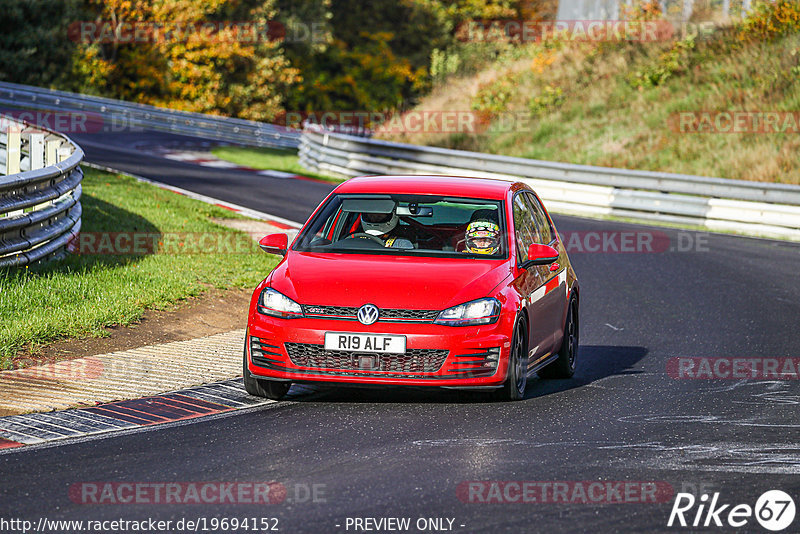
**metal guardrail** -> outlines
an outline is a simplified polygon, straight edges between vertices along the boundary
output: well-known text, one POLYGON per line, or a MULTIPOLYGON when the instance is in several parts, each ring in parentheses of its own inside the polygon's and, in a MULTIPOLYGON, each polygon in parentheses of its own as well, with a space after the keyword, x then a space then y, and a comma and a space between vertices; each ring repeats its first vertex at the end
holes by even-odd
POLYGON ((84 156, 83 150, 66 136, 6 117, 0 116, 1 129, 0 138, 0 193, 0 267, 12 267, 26 265, 61 256, 69 243, 79 232, 81 225, 81 184, 83 173, 79 165, 84 156))
POLYGON ((157 130, 256 147, 298 148, 300 132, 287 128, 266 123, 169 109, 105 98, 4 82, 0 82, 0 104, 19 108, 46 111, 54 110, 94 114, 103 121, 114 121, 106 126, 117 129, 138 128, 157 130))
MULTIPOLYGON (((166 109, 91 96, 0 82, 0 103, 26 109, 73 111, 96 114, 102 121, 120 119, 124 125, 161 130, 252 146, 298 147, 301 164, 310 170, 346 177, 368 174, 405 174, 458 175, 523 181, 529 183, 554 211, 593 216, 615 216, 656 222, 695 225, 717 230, 800 240, 800 187, 786 184, 771 184, 667 173, 568 164, 396 143, 329 131, 309 123, 301 134, 275 125, 166 109)), ((31 165, 31 156, 20 158, 20 171, 31 165)), ((7 240, 0 217, 0 244, 7 240)), ((0 165, 5 161, 0 150, 0 165)), ((6 141, 0 133, 0 142, 6 141)))
POLYGON ((310 170, 345 177, 371 174, 457 175, 523 181, 532 186, 553 211, 590 216, 614 216, 649 221, 701 226, 709 229, 796 240, 800 240, 800 187, 786 184, 772 184, 686 175, 569 164, 397 143, 330 132, 315 125, 307 125, 301 138, 299 152, 301 164, 310 170))

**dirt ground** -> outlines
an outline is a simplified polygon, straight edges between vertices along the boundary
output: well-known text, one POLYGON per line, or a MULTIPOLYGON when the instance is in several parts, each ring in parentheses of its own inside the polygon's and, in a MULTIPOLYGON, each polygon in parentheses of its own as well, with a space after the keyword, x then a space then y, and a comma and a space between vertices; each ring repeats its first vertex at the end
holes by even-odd
POLYGON ((107 353, 167 342, 187 340, 240 329, 246 326, 248 309, 252 290, 208 290, 200 296, 178 303, 173 309, 162 311, 148 310, 140 322, 126 327, 107 328, 108 337, 98 338, 70 339, 55 342, 33 350, 25 349, 15 358, 14 367, 29 366, 34 362, 45 363, 107 353))
MULTIPOLYGON (((107 328, 108 337, 98 338, 66 339, 32 349, 28 347, 22 349, 12 363, 14 368, 102 354, 168 342, 188 340, 244 328, 247 322, 247 316, 252 290, 224 290, 209 289, 200 296, 177 303, 174 308, 163 311, 148 310, 141 321, 131 326, 107 328)), ((267 234, 287 231, 263 221, 226 219, 211 219, 217 223, 246 232, 256 241, 267 234)), ((291 240, 296 232, 288 231, 291 240)))

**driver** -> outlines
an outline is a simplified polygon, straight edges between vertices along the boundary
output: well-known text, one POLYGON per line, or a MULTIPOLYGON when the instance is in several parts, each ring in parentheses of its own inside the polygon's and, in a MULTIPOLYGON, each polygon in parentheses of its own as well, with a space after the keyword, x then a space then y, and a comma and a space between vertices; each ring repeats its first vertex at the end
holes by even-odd
POLYGON ((484 219, 479 219, 468 224, 465 234, 465 248, 464 252, 485 255, 494 255, 499 251, 500 245, 500 228, 495 222, 484 219))
POLYGON ((389 248, 409 249, 414 248, 411 241, 393 234, 399 219, 394 208, 391 213, 362 213, 362 227, 365 233, 378 238, 383 241, 384 247, 389 248))

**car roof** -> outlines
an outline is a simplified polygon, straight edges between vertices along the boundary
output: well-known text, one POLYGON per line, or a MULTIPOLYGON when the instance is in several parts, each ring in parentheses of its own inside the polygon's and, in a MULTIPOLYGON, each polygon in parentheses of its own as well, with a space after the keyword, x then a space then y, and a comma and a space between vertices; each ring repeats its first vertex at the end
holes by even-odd
POLYGON ((521 185, 509 181, 497 179, 450 176, 398 175, 383 175, 381 176, 365 176, 353 178, 343 183, 335 189, 337 193, 406 194, 419 194, 442 195, 471 198, 480 198, 496 200, 505 199, 507 193, 512 187, 516 189, 521 185))

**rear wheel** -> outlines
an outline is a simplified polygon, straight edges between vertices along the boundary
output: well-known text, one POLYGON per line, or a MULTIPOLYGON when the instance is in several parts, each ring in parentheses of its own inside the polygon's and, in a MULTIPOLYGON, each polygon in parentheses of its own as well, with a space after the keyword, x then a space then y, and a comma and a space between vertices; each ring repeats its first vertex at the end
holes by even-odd
POLYGON ((552 363, 537 372, 541 378, 570 378, 574 375, 579 341, 579 320, 577 299, 573 296, 570 300, 562 344, 556 360, 552 363))
POLYGON ((497 399, 504 401, 514 401, 521 400, 524 396, 527 383, 527 366, 528 360, 527 356, 526 327, 526 323, 522 318, 518 318, 514 330, 509 357, 508 370, 507 378, 502 388, 497 391, 497 399))
POLYGON ((279 400, 286 395, 291 386, 291 382, 288 382, 265 379, 257 379, 252 377, 248 368, 247 355, 247 350, 245 346, 243 357, 243 380, 245 388, 248 394, 255 396, 266 398, 274 400, 279 400))

